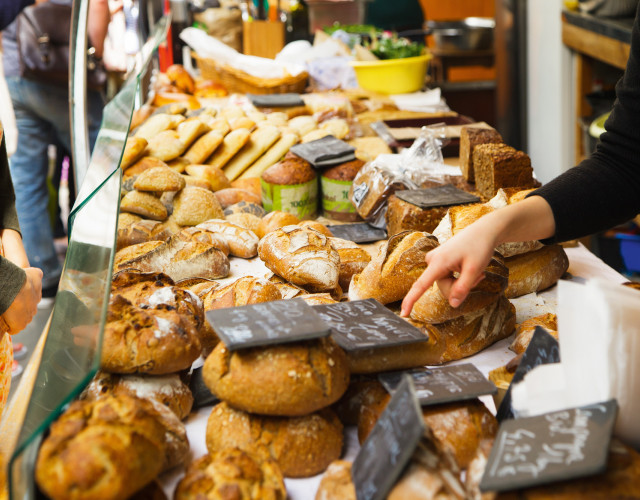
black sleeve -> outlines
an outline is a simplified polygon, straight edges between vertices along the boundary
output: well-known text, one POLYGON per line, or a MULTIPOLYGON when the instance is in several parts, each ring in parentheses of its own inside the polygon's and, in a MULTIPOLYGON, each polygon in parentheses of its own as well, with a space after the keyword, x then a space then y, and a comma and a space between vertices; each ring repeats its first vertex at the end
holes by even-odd
POLYGON ((625 73, 616 86, 616 101, 596 151, 592 156, 531 194, 543 197, 551 206, 555 219, 556 235, 543 243, 560 242, 588 235, 614 226, 629 220, 640 212, 640 5, 632 29, 631 50, 625 73))
POLYGON ((0 30, 4 30, 18 15, 24 8, 34 3, 36 0, 0 0, 0 30))

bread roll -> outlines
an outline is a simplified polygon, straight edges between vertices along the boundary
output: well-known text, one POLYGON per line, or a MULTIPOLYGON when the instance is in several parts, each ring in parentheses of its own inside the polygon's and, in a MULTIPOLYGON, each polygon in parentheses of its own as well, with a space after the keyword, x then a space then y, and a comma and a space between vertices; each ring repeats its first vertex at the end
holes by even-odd
POLYGON ((349 290, 349 299, 354 300, 374 298, 383 304, 386 304, 400 300, 406 295, 413 284, 426 268, 426 254, 437 246, 437 239, 426 232, 405 232, 392 236, 379 250, 377 256, 373 258, 361 273, 353 276, 349 290))
POLYGON ((559 245, 548 245, 539 250, 515 256, 505 259, 505 263, 509 270, 509 283, 505 293, 508 298, 514 298, 530 293, 544 290, 555 284, 569 268, 569 260, 563 248, 559 245))
POLYGON ((231 184, 232 187, 246 190, 251 192, 257 195, 261 196, 261 186, 259 177, 242 177, 244 178, 239 178, 233 181, 231 184))
POLYGON ((447 299, 441 292, 436 282, 414 304, 410 315, 412 319, 433 324, 443 323, 457 317, 481 310, 490 304, 495 303, 505 290, 509 279, 509 271, 500 255, 495 253, 484 272, 485 276, 470 292, 464 301, 458 307, 454 308, 450 305, 447 299))
POLYGON ((161 375, 172 373, 189 368, 193 362, 200 354, 201 346, 196 325, 191 322, 189 318, 176 312, 172 306, 160 305, 150 310, 134 306, 127 300, 120 296, 115 296, 110 303, 104 333, 101 360, 101 367, 108 372, 121 374, 138 373, 161 375))
POLYGON ((303 295, 308 294, 308 292, 302 288, 292 284, 287 281, 283 278, 274 273, 270 273, 264 277, 279 288, 283 300, 284 299, 289 299, 303 295))
POLYGON ((186 187, 195 187, 211 191, 212 187, 210 182, 203 178, 195 177, 190 175, 186 175, 182 175, 185 181, 186 187))
POLYGON ((166 130, 148 139, 147 151, 149 155, 157 158, 163 161, 171 160, 180 156, 186 151, 186 145, 181 141, 177 132, 172 130, 166 130))
POLYGON ((558 339, 558 333, 557 316, 554 314, 549 313, 526 320, 517 326, 514 340, 509 348, 517 354, 520 354, 525 352, 538 326, 544 329, 555 338, 558 339))
POLYGON ((138 176, 133 185, 134 189, 141 191, 161 192, 170 191, 179 191, 185 187, 185 182, 181 175, 168 167, 157 167, 146 170, 138 176))
POLYGON ((121 211, 136 214, 148 219, 162 221, 166 219, 168 215, 166 208, 159 199, 150 194, 137 191, 131 191, 122 198, 120 206, 121 211))
POLYGON ((263 238, 267 234, 285 226, 298 224, 300 221, 297 216, 281 211, 273 211, 264 216, 258 228, 256 233, 259 238, 263 238))
POLYGON ((302 137, 317 128, 317 121, 315 117, 311 116, 299 116, 295 117, 288 121, 288 126, 296 131, 300 137, 302 137))
POLYGON ((184 226, 194 226, 208 220, 222 218, 223 214, 222 208, 213 193, 204 189, 193 187, 187 187, 178 194, 174 200, 174 210, 172 215, 177 223, 184 226))
POLYGON ((140 137, 129 137, 126 142, 122 158, 119 166, 124 170, 126 169, 134 163, 144 154, 147 144, 147 140, 140 137))
POLYGON ((270 458, 264 459, 252 453, 235 448, 228 448, 204 456, 191 463, 175 491, 174 500, 194 500, 220 498, 227 498, 235 500, 285 500, 287 495, 281 470, 275 461, 270 458), (219 495, 233 495, 223 497, 219 495))
POLYGON ((196 227, 210 231, 223 237, 228 243, 231 254, 242 258, 253 258, 257 253, 259 239, 252 231, 233 224, 221 218, 213 218, 200 224, 196 227))
POLYGON ((339 255, 329 242, 326 236, 310 228, 305 229, 298 226, 286 226, 268 234, 261 240, 258 247, 258 254, 268 268, 285 279, 294 284, 302 286, 312 291, 328 291, 333 290, 338 286, 339 270, 339 255))
POLYGON ((349 126, 346 120, 342 118, 332 118, 321 123, 319 127, 322 130, 328 131, 330 134, 339 139, 343 139, 349 135, 349 126))
POLYGON ((227 188, 215 192, 215 195, 223 209, 243 201, 248 203, 259 204, 263 203, 261 197, 247 190, 235 188, 227 188))
POLYGON ((277 417, 263 417, 233 409, 227 403, 223 402, 213 408, 207 424, 206 437, 207 448, 211 452, 225 448, 234 447, 258 453, 261 458, 267 458, 268 454, 276 460, 285 477, 299 478, 313 476, 325 470, 327 466, 341 455, 343 440, 343 427, 333 411, 326 409, 306 416, 289 418, 277 417))
POLYGON ((116 398, 108 396, 95 401, 74 401, 60 418, 50 426, 50 434, 43 442, 38 455, 35 474, 37 484, 47 497, 57 500, 93 500, 97 499, 114 500, 126 499, 155 478, 162 471, 165 446, 165 429, 156 416, 152 403, 125 395, 116 398))
POLYGON ((144 399, 154 400, 168 408, 181 420, 189 416, 193 403, 193 396, 189 388, 180 378, 178 374, 173 374, 162 376, 136 376, 132 375, 122 376, 99 371, 82 394, 82 398, 92 401, 107 395, 117 395, 122 393, 144 399))
POLYGON ((143 172, 149 169, 159 167, 168 167, 167 163, 166 163, 159 159, 151 156, 143 156, 136 161, 124 171, 124 177, 131 177, 139 175, 143 172))
POLYGON ((178 137, 185 146, 187 148, 193 144, 200 136, 210 131, 210 127, 196 117, 193 117, 186 120, 177 126, 178 137))
POLYGON ((258 217, 249 213, 237 213, 235 214, 227 215, 226 218, 227 221, 233 224, 249 230, 255 233, 260 225, 261 218, 258 217))
POLYGON ((264 279, 248 276, 244 276, 225 286, 211 290, 203 296, 203 300, 205 311, 260 303, 283 299, 277 286, 264 279))
POLYGON ((251 131, 255 128, 256 124, 253 120, 245 116, 234 118, 229 121, 231 129, 232 130, 243 128, 251 131))
POLYGON ((297 416, 306 415, 329 405, 338 400, 346 390, 349 380, 346 355, 329 337, 317 340, 230 351, 221 342, 206 360, 203 370, 204 381, 213 393, 236 408, 253 413, 276 416, 297 416))
POLYGON ((229 180, 221 169, 208 165, 200 165, 194 164, 185 168, 185 171, 191 176, 207 181, 210 185, 209 189, 215 192, 232 186, 229 180))
POLYGON ((171 83, 177 87, 182 92, 193 94, 195 90, 195 83, 193 79, 186 69, 181 64, 173 64, 168 67, 165 72, 171 83))
POLYGON ((116 250, 120 250, 125 247, 136 244, 151 241, 165 241, 170 237, 170 233, 166 227, 161 222, 142 219, 122 228, 118 227, 116 250))
POLYGON ((340 287, 345 290, 349 289, 350 283, 353 276, 362 272, 371 260, 371 257, 368 252, 355 243, 350 241, 332 237, 330 240, 331 245, 336 249, 340 258, 339 283, 340 287))
POLYGON ((117 229, 119 230, 127 228, 134 223, 143 220, 142 217, 138 216, 138 215, 125 212, 121 212, 118 214, 118 218, 117 229))
POLYGON ((381 154, 391 154, 392 151, 384 140, 379 137, 359 137, 354 139, 349 140, 348 144, 356 148, 355 153, 356 158, 366 163, 374 160, 381 154))
POLYGON ((149 141, 164 131, 174 129, 176 128, 178 124, 185 120, 184 116, 165 114, 167 113, 159 113, 150 117, 141 125, 137 128, 135 135, 136 138, 142 138, 149 141))

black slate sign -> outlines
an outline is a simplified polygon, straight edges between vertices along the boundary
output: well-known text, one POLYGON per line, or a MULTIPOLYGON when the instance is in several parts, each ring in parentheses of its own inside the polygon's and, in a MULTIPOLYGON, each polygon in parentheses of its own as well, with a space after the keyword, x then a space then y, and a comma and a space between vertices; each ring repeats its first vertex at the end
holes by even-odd
POLYGON ((412 377, 417 397, 422 406, 434 405, 449 402, 469 400, 481 395, 497 393, 497 387, 490 381, 472 364, 467 363, 460 365, 429 369, 421 368, 405 371, 388 372, 377 375, 379 380, 390 394, 394 393, 405 373, 412 377))
POLYGON ((192 371, 189 382, 189 388, 192 392, 194 401, 193 406, 194 409, 213 405, 220 400, 214 395, 213 395, 204 382, 202 372, 203 367, 201 365, 200 367, 192 371))
POLYGON ((363 223, 359 223, 335 225, 331 225, 327 226, 334 236, 335 237, 355 242, 356 243, 365 243, 374 242, 386 239, 387 235, 386 230, 374 227, 364 221, 363 223))
POLYGON ((230 351, 251 347, 286 343, 303 340, 308 340, 328 336, 330 332, 329 326, 315 313, 313 308, 300 299, 293 299, 268 302, 209 311, 206 314, 207 319, 216 333, 230 351))
POLYGON ((460 189, 451 184, 436 187, 423 189, 407 190, 396 191, 395 195, 402 200, 417 206, 422 209, 437 207, 443 207, 480 202, 480 198, 460 189))
POLYGON ((364 349, 393 346, 428 341, 428 336, 405 320, 398 316, 374 299, 367 299, 331 304, 313 306, 314 312, 331 327, 331 334, 336 343, 347 351, 355 351, 364 349))
POLYGON ((424 432, 424 423, 421 410, 416 399, 411 377, 405 376, 368 437, 362 445, 353 463, 351 473, 356 492, 357 500, 383 500, 397 480, 418 444, 424 432))
POLYGON ((347 143, 331 135, 322 138, 302 144, 293 145, 290 149, 291 152, 307 161, 315 168, 323 168, 340 164, 351 161, 355 159, 355 148, 347 143))
POLYGON ((540 327, 536 327, 534 334, 529 345, 526 350, 518 367, 515 372, 511 383, 497 411, 496 416, 499 422, 515 417, 511 404, 511 391, 514 383, 519 383, 527 373, 537 366, 550 363, 556 363, 560 362, 560 354, 558 341, 545 330, 540 327))
POLYGON ((593 475, 604 471, 606 467, 610 440, 617 412, 617 400, 610 400, 602 403, 544 414, 539 416, 509 420, 502 423, 490 454, 483 478, 479 486, 482 491, 502 491, 513 490, 593 475))
POLYGON ((285 93, 283 94, 267 94, 263 95, 247 94, 247 96, 254 106, 267 108, 280 107, 289 107, 304 106, 305 102, 301 99, 300 94, 294 93, 285 93))

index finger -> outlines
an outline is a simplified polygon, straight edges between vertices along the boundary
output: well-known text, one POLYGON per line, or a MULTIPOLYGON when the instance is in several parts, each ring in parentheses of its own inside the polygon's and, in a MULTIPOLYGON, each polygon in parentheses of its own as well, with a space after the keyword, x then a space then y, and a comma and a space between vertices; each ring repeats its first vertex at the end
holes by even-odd
POLYGON ((445 266, 431 263, 413 285, 403 300, 401 311, 401 316, 405 317, 409 316, 413 306, 423 293, 431 287, 435 281, 445 278, 450 276, 451 271, 445 266))

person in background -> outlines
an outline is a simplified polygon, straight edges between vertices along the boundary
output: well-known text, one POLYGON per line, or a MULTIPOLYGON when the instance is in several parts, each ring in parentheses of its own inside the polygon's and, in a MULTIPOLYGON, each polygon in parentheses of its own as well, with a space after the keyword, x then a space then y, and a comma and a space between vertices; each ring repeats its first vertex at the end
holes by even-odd
POLYGON ((505 242, 540 240, 545 244, 562 242, 592 234, 630 220, 640 212, 640 4, 632 28, 631 50, 624 75, 616 86, 617 98, 596 150, 590 157, 529 195, 525 200, 488 214, 458 233, 442 245, 427 254, 428 266, 402 302, 402 316, 408 316, 415 302, 435 281, 453 308, 458 307, 475 285, 479 283, 496 246, 505 242), (459 273, 457 279, 453 279, 453 273, 459 273))
POLYGON ((0 148, 0 417, 8 396, 12 365, 12 342, 9 334, 15 334, 23 330, 36 314, 41 295, 42 270, 30 266, 22 242, 15 205, 15 198, 8 165, 4 136, 0 128, 2 136, 0 148))
MULTIPOLYGON (((62 268, 55 250, 48 208, 48 193, 47 182, 48 164, 47 149, 55 137, 71 151, 70 134, 69 99, 68 87, 21 77, 18 49, 16 38, 16 20, 3 31, 3 59, 5 76, 13 104, 18 132, 17 150, 9 162, 16 195, 16 205, 26 251, 31 264, 43 270, 43 297, 54 297, 57 290, 62 268)), ((104 41, 108 29, 109 13, 107 0, 90 0, 88 20, 88 35, 97 57, 102 57, 104 41)), ((104 100, 100 92, 89 89, 87 97, 89 136, 91 148, 95 142, 101 122, 104 100)), ((54 2, 70 4, 70 0, 48 0, 54 2)))

